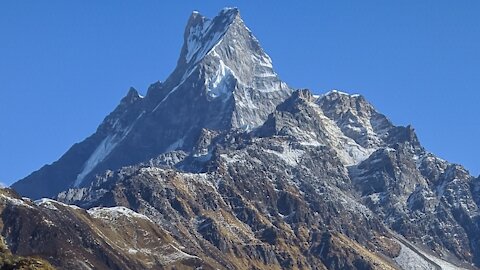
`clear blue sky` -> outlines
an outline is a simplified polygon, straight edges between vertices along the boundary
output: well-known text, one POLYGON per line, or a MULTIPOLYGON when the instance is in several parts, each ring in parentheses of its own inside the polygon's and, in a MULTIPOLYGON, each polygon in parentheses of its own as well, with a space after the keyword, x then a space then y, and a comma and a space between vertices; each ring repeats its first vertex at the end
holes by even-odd
POLYGON ((479 155, 480 151, 480 0, 454 1, 300 1, 300 5, 289 1, 112 1, 28 1, 6 0, 0 2, 0 180, 8 184, 57 159, 74 143, 82 140, 95 131, 96 127, 117 104, 131 85, 144 94, 149 84, 166 78, 175 66, 182 42, 184 27, 191 12, 197 10, 209 17, 216 15, 221 8, 227 6, 239 6, 243 18, 272 58, 277 71, 283 79, 293 87, 309 88, 318 93, 336 89, 362 94, 395 123, 400 125, 413 124, 422 143, 430 151, 450 161, 463 164, 476 176, 480 171, 479 155))

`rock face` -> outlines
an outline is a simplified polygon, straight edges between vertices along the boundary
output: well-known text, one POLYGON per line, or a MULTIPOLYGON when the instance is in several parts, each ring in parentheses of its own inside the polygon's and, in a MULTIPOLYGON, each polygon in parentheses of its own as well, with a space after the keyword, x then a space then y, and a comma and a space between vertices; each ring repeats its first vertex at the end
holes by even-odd
POLYGON ((422 147, 412 127, 395 126, 360 95, 351 95, 335 90, 316 97, 308 90, 292 90, 275 75, 269 58, 243 22, 236 9, 224 9, 212 21, 194 12, 187 23, 182 51, 176 68, 165 82, 153 84, 143 98, 133 88, 92 136, 71 148, 60 160, 37 171, 12 186, 23 195, 34 197, 49 196, 57 200, 44 199, 32 202, 6 190, 0 198, 2 218, 2 235, 11 252, 22 256, 38 255, 62 269, 387 269, 476 269, 480 264, 479 182, 462 167, 437 158, 422 147))

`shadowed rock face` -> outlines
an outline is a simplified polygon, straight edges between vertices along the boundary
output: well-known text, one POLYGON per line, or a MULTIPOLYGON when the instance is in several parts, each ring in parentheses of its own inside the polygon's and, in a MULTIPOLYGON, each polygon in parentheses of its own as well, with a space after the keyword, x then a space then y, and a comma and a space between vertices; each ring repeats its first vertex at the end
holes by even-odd
POLYGON ((21 193, 32 197, 55 196, 56 201, 44 200, 34 203, 6 190, 0 198, 2 218, 2 235, 12 253, 26 256, 37 255, 64 269, 233 269, 413 269, 458 269, 444 260, 466 268, 474 268, 480 264, 478 205, 479 179, 474 178, 462 167, 437 158, 422 147, 412 127, 395 126, 360 95, 351 95, 335 90, 316 97, 308 90, 291 91, 275 74, 270 59, 245 25, 236 9, 225 9, 211 21, 194 11, 187 24, 182 51, 175 70, 165 82, 153 84, 144 98, 132 89, 92 136, 71 148, 59 161, 36 172, 12 186, 21 193))

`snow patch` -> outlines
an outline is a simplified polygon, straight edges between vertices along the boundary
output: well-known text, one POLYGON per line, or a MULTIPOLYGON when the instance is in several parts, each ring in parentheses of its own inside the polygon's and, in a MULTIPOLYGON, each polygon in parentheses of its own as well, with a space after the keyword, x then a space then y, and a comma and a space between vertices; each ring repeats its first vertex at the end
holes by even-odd
POLYGON ((85 176, 89 174, 97 165, 105 159, 118 144, 122 140, 116 134, 114 135, 109 135, 103 139, 89 158, 84 165, 83 170, 78 174, 76 179, 74 183, 74 187, 78 187, 83 181, 85 176))
POLYGON ((394 258, 394 261, 403 269, 426 270, 437 270, 436 266, 423 258, 423 257, 413 250, 409 248, 401 242, 397 241, 397 242, 401 247, 400 253, 398 257, 394 258))
POLYGON ((167 152, 165 153, 171 152, 176 150, 184 145, 185 139, 184 137, 183 137, 179 139, 166 148, 165 152, 167 152))
POLYGON ((133 128, 137 121, 145 114, 144 110, 135 120, 131 125, 124 129, 118 126, 118 118, 114 125, 116 128, 116 133, 110 134, 102 140, 86 162, 85 163, 81 172, 77 176, 74 183, 74 187, 78 187, 83 181, 86 176, 101 162, 112 152, 121 141, 123 141, 133 128))
POLYGON ((186 259, 190 259, 194 258, 199 259, 199 257, 189 254, 172 245, 170 246, 177 252, 175 252, 164 257, 164 262, 169 263, 174 262, 180 260, 186 259))
POLYGON ((122 217, 130 217, 142 219, 150 221, 152 221, 146 216, 138 213, 128 208, 120 206, 115 206, 117 207, 97 207, 87 210, 87 211, 91 217, 99 219, 115 220, 122 217))
POLYGON ((277 156, 287 163, 288 165, 293 166, 297 166, 300 161, 301 158, 305 152, 303 150, 295 149, 294 149, 289 146, 285 144, 283 146, 283 150, 281 151, 282 152, 269 149, 264 149, 265 152, 273 154, 277 156))
POLYGON ((155 107, 152 111, 153 112, 155 112, 160 106, 162 104, 168 99, 171 94, 177 91, 180 86, 184 83, 197 68, 197 66, 196 66, 187 73, 182 76, 182 78, 178 84, 162 99, 155 107))
POLYGON ((403 269, 428 270, 432 269, 432 270, 436 269, 449 270, 465 270, 465 268, 461 268, 441 259, 431 255, 424 252, 419 249, 414 250, 406 245, 399 241, 396 241, 401 247, 400 253, 398 257, 394 258, 395 262, 400 265, 403 269))
POLYGON ((381 193, 374 193, 370 195, 368 195, 368 196, 372 202, 372 203, 377 204, 380 202, 383 196, 381 193))
POLYGON ((45 218, 43 218, 42 221, 44 223, 49 227, 52 227, 56 225, 51 221, 45 218))
POLYGON ((240 162, 241 163, 245 162, 245 159, 238 155, 229 156, 226 154, 221 154, 220 157, 221 158, 228 164, 231 163, 236 163, 240 162))
POLYGON ((52 210, 59 210, 55 205, 55 204, 60 205, 66 207, 73 208, 71 209, 79 210, 83 208, 77 207, 79 206, 65 204, 61 202, 56 201, 48 198, 43 198, 34 201, 35 205, 39 206, 52 210))
POLYGON ((207 94, 210 98, 214 99, 218 97, 223 96, 223 101, 226 101, 230 97, 232 93, 230 89, 232 88, 232 81, 235 77, 232 70, 226 66, 224 62, 220 59, 219 67, 213 76, 214 77, 207 77, 205 82, 207 94))
POLYGON ((326 93, 320 96, 327 96, 332 94, 336 94, 352 97, 357 97, 361 96, 358 94, 351 94, 341 91, 334 89, 330 91, 329 91, 326 93))
POLYGON ((322 146, 324 145, 319 142, 315 140, 309 140, 307 141, 301 141, 300 144, 304 146, 311 146, 315 147, 322 146))
POLYGON ((323 95, 327 96, 333 94, 337 94, 349 96, 351 95, 349 94, 348 93, 337 90, 334 89, 334 90, 329 91, 323 95))
POLYGON ((337 153, 339 157, 346 166, 356 165, 368 158, 371 154, 378 149, 374 147, 370 148, 365 148, 360 145, 351 138, 346 136, 342 131, 338 125, 331 119, 326 116, 321 109, 316 103, 310 103, 315 109, 322 121, 323 126, 323 130, 328 134, 327 139, 337 153))
POLYGON ((235 18, 235 13, 228 12, 231 10, 225 10, 221 12, 224 14, 231 13, 224 17, 224 21, 218 21, 218 17, 213 20, 206 19, 203 23, 196 25, 189 29, 189 34, 186 42, 187 50, 185 57, 186 63, 196 63, 202 59, 211 51, 221 42, 223 37, 234 20, 235 18), (221 27, 219 30, 219 26, 221 27))
POLYGON ((424 255, 441 267, 442 270, 466 270, 465 268, 461 268, 443 260, 423 252, 421 253, 424 255))
POLYGON ((25 202, 22 200, 10 197, 3 194, 0 194, 0 198, 4 199, 7 203, 17 206, 25 207, 29 208, 33 208, 33 207, 29 205, 25 202))

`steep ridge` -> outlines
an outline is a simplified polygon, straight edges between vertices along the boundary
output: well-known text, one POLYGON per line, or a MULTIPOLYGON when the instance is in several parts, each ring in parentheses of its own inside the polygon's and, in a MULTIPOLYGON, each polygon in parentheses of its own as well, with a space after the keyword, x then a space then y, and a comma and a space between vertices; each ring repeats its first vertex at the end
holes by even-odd
POLYGON ((263 51, 257 40, 245 25, 236 8, 226 8, 212 20, 205 18, 195 11, 191 16, 186 27, 182 51, 176 68, 166 81, 152 84, 144 98, 139 95, 135 89, 130 89, 127 95, 116 109, 107 117, 94 134, 81 143, 76 144, 57 161, 42 168, 11 186, 23 195, 34 198, 51 197, 68 188, 86 185, 92 180, 94 175, 108 169, 117 169, 123 166, 145 161, 162 153, 178 149, 189 151, 200 136, 203 128, 220 131, 235 129, 249 130, 260 125, 275 108, 281 102, 291 94, 290 88, 280 80, 273 69, 270 57, 263 51))
POLYGON ((23 195, 31 198, 50 197, 68 187, 80 182, 84 176, 93 170, 97 163, 102 162, 112 151, 131 131, 133 122, 138 119, 137 115, 140 110, 141 98, 136 90, 131 88, 128 93, 113 112, 106 117, 95 133, 80 143, 75 144, 57 161, 49 165, 45 165, 39 170, 34 172, 27 177, 13 184, 12 187, 23 195))
MULTIPOLYGON (((43 199, 35 202, 20 197, 10 190, 0 189, 0 210, 2 238, 2 242, 14 255, 41 257, 48 261, 58 269, 157 269, 162 268, 189 269, 199 267, 206 269, 215 269, 210 264, 195 256, 185 253, 169 234, 157 226, 147 217, 129 209, 120 207, 84 209, 47 199, 43 199)), ((49 264, 39 259, 24 260, 19 260, 24 267, 30 263, 32 268, 12 268, 13 269, 53 269, 49 264)))

